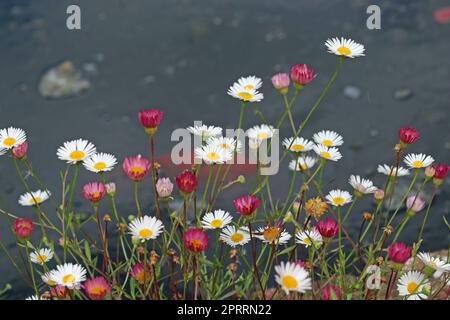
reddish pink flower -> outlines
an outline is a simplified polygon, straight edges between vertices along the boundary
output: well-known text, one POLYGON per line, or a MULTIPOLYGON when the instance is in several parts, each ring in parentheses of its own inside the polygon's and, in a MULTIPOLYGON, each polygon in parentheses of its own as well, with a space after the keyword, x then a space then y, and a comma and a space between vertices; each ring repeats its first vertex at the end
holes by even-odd
POLYGON ((296 64, 291 67, 291 77, 295 84, 303 86, 311 82, 315 76, 315 72, 313 68, 310 67, 306 64, 296 64))
POLYGON ((151 166, 151 165, 150 161, 141 155, 138 155, 134 157, 126 157, 123 163, 123 169, 126 174, 131 180, 136 181, 140 181, 145 178, 145 177, 148 173, 151 166))
POLYGON ((60 285, 56 285, 55 287, 51 287, 50 290, 51 296, 60 299, 64 299, 67 297, 68 293, 68 289, 64 286, 60 285))
POLYGON ((95 278, 85 281, 83 285, 84 290, 89 298, 93 300, 102 300, 107 294, 111 292, 111 287, 108 283, 103 277, 100 276, 95 278))
POLYGON ((140 262, 134 264, 130 273, 130 274, 135 280, 139 282, 139 284, 143 284, 149 282, 151 279, 150 267, 147 263, 146 268, 144 268, 144 263, 140 262))
POLYGON ((391 244, 388 249, 388 258, 394 262, 403 264, 404 263, 411 257, 412 249, 412 247, 408 246, 401 242, 397 242, 391 244))
POLYGON ((342 296, 342 294, 340 289, 338 286, 331 284, 327 284, 323 289, 321 293, 322 300, 341 300, 342 296))
POLYGON ((206 232, 199 228, 191 228, 185 233, 184 238, 184 244, 185 248, 192 252, 197 253, 203 251, 207 248, 208 244, 208 235, 206 232))
POLYGON ((290 83, 290 81, 289 74, 285 73, 279 73, 277 74, 276 74, 271 78, 273 86, 278 90, 282 92, 282 93, 286 93, 287 91, 286 89, 289 87, 290 83))
POLYGON ((233 201, 234 205, 236 209, 240 214, 245 216, 252 215, 255 210, 259 207, 260 203, 260 199, 257 197, 253 195, 249 194, 250 195, 244 195, 234 200, 233 201))
POLYGON ((32 220, 27 218, 16 218, 14 221, 13 228, 14 232, 18 237, 22 238, 26 238, 30 237, 34 229, 34 225, 32 220))
POLYGON ((304 261, 300 259, 299 259, 295 261, 295 264, 305 269, 308 269, 308 265, 307 265, 306 261, 304 261))
POLYGON ((159 126, 159 125, 163 118, 164 114, 163 112, 157 109, 153 108, 154 109, 149 109, 140 111, 138 115, 139 119, 139 120, 144 128, 149 129, 153 129, 159 126))
POLYGON ((15 147, 13 147, 12 151, 12 155, 17 159, 22 159, 26 157, 28 149, 28 142, 26 141, 21 144, 15 147))
POLYGON ((412 127, 404 127, 399 129, 399 135, 400 141, 404 143, 405 144, 411 144, 415 142, 419 139, 419 132, 416 128, 412 127))
POLYGON ((176 182, 179 189, 182 193, 188 194, 193 192, 196 188, 198 184, 198 180, 194 172, 193 172, 189 170, 184 170, 180 175, 176 177, 176 182))
POLYGON ((317 222, 316 228, 318 231, 323 237, 330 238, 334 237, 338 232, 339 228, 338 223, 334 220, 330 218, 325 219, 327 220, 321 220, 317 222))
POLYGON ((96 203, 102 200, 106 193, 106 189, 103 183, 99 182, 92 182, 85 184, 83 187, 82 193, 84 198, 89 201, 96 203))
POLYGON ((445 179, 447 176, 450 168, 448 165, 444 163, 440 163, 439 165, 432 165, 432 166, 435 170, 434 178, 439 179, 445 179))

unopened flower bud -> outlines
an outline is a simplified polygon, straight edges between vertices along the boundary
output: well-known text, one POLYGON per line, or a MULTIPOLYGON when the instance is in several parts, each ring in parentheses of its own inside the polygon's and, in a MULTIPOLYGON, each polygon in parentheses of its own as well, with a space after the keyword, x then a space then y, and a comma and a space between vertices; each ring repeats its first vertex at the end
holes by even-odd
POLYGON ((377 189, 374 193, 374 197, 376 201, 380 201, 383 200, 383 199, 385 195, 384 191, 381 189, 377 189))
POLYGON ((112 197, 115 195, 116 191, 116 184, 113 182, 105 184, 105 188, 108 195, 112 197))
POLYGON ((127 228, 126 224, 122 223, 120 223, 119 226, 120 231, 123 233, 125 233, 125 232, 127 228))
POLYGON ((428 177, 429 179, 434 177, 436 171, 434 167, 430 166, 428 166, 425 170, 424 172, 427 179, 428 177))
POLYGON ((238 182, 242 184, 245 184, 246 183, 246 179, 245 176, 241 175, 239 175, 237 179, 238 182))
POLYGON ((176 254, 176 250, 173 248, 169 248, 167 252, 169 256, 174 256, 176 254))
POLYGON ((376 259, 376 262, 378 266, 382 265, 384 261, 384 258, 382 256, 378 256, 376 259))
POLYGON ((294 221, 294 219, 293 215, 291 211, 288 211, 285 216, 283 220, 283 223, 290 223, 294 221))
POLYGON ((150 263, 154 265, 155 264, 158 262, 159 258, 159 256, 156 251, 151 251, 150 258, 150 263))

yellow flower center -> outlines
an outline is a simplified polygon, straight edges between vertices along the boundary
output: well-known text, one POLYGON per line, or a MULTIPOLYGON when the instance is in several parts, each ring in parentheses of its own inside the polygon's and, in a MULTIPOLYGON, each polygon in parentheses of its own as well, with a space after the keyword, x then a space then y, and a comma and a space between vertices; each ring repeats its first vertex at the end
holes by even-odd
POLYGON ((261 132, 257 134, 258 139, 263 140, 261 139, 265 139, 269 137, 269 134, 266 132, 261 132))
POLYGON ((305 244, 311 245, 312 243, 312 241, 310 237, 305 237, 303 241, 305 244))
POLYGON ((208 159, 212 160, 214 161, 219 159, 219 154, 215 152, 209 152, 207 155, 208 159))
POLYGON ((293 144, 291 147, 292 150, 299 151, 304 149, 304 146, 299 144, 293 144))
POLYGON ((42 199, 39 197, 35 196, 30 199, 30 204, 35 205, 33 204, 38 204, 42 202, 42 199))
POLYGON ((297 287, 298 283, 297 279, 294 277, 290 275, 286 275, 282 278, 282 282, 285 287, 289 289, 295 289, 297 287))
POLYGON ((90 293, 95 295, 99 295, 104 294, 102 293, 106 290, 102 287, 99 286, 95 287, 94 287, 90 289, 90 293))
POLYGON ((263 235, 264 239, 269 242, 275 242, 279 237, 281 232, 280 228, 276 227, 269 227, 264 230, 263 235))
POLYGON ((300 163, 299 165, 301 169, 301 170, 305 170, 309 168, 307 167, 306 163, 300 163))
POLYGON ((327 158, 327 159, 331 158, 331 154, 329 152, 325 151, 324 151, 322 152, 321 153, 322 157, 327 158))
POLYGON ((413 166, 416 167, 422 167, 424 165, 423 161, 417 160, 413 162, 413 166))
POLYGON ((221 143, 223 144, 220 144, 220 147, 224 149, 227 149, 231 147, 227 144, 225 143, 221 143))
POLYGON ((341 205, 345 203, 345 198, 339 196, 334 198, 333 197, 333 202, 338 205, 341 205))
POLYGON ((98 162, 94 164, 94 168, 97 170, 102 170, 106 168, 107 166, 105 162, 98 162))
POLYGON ((148 229, 143 229, 139 231, 139 236, 142 238, 146 238, 152 236, 153 232, 152 230, 148 229))
POLYGON ((11 137, 7 137, 9 138, 4 139, 3 143, 7 146, 11 146, 15 144, 16 143, 16 139, 11 137))
POLYGON ((64 283, 71 283, 75 282, 76 279, 74 275, 70 274, 66 274, 68 275, 65 275, 62 279, 64 283))
POLYGON ((140 167, 136 166, 135 166, 130 169, 131 173, 135 174, 136 175, 140 175, 144 173, 144 169, 140 167))
POLYGON ((252 99, 253 97, 254 96, 250 93, 246 92, 240 92, 239 91, 238 96, 244 100, 248 101, 252 99))
POLYGON ((418 287, 418 284, 415 282, 409 282, 407 286, 407 289, 409 293, 414 293, 418 287))
POLYGON ((322 142, 322 144, 329 147, 333 145, 333 141, 329 139, 324 139, 322 142))
POLYGON ((351 55, 351 49, 346 46, 342 46, 337 49, 337 51, 342 55, 351 55))
POLYGON ((231 237, 231 241, 235 242, 236 243, 241 242, 244 238, 244 236, 242 234, 238 233, 234 233, 231 237))
POLYGON ((222 226, 223 222, 221 219, 216 219, 212 220, 210 224, 212 225, 210 226, 217 228, 221 226, 222 226))
POLYGON ((43 263, 47 261, 48 257, 45 255, 38 255, 37 257, 37 261, 41 263, 43 263))
POLYGON ((81 160, 85 157, 85 153, 84 152, 79 150, 74 150, 76 151, 71 152, 69 156, 72 159, 77 161, 81 160))
POLYGON ((197 239, 193 239, 189 241, 190 246, 195 250, 201 250, 203 248, 203 244, 201 240, 197 239))
POLYGON ((255 88, 252 84, 249 84, 245 86, 244 89, 249 90, 251 90, 255 88))

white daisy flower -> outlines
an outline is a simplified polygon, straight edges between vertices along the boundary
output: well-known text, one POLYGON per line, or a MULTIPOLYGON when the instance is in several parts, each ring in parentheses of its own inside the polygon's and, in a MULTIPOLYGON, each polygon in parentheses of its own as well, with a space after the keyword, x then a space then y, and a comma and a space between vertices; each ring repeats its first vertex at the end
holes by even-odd
MULTIPOLYGON (((248 78, 241 78, 231 86, 229 88, 227 93, 231 96, 238 99, 248 102, 258 102, 264 99, 263 94, 257 91, 257 87, 259 88, 261 85, 261 80, 252 80, 248 78)), ((257 79, 259 78, 254 78, 257 79)))
POLYGON ((242 77, 238 79, 237 83, 245 89, 248 90, 258 90, 262 85, 262 80, 259 78, 255 76, 248 76, 246 77, 242 77))
POLYGON ((207 145, 195 148, 194 153, 196 158, 203 160, 207 164, 219 164, 227 162, 233 158, 232 151, 223 149, 217 146, 211 145, 207 145))
POLYGON ((33 206, 38 205, 42 203, 48 199, 51 195, 50 191, 46 190, 36 190, 38 191, 28 192, 24 194, 19 197, 18 203, 23 206, 33 206))
POLYGON ((231 215, 227 212, 223 210, 215 210, 214 212, 210 212, 205 214, 202 219, 202 225, 204 229, 213 229, 222 228, 231 223, 232 219, 231 215))
POLYGON ((259 126, 257 125, 249 129, 248 129, 246 133, 249 138, 249 139, 260 142, 264 140, 272 138, 274 134, 274 128, 275 127, 263 124, 259 126))
POLYGON ((400 177, 401 176, 405 176, 410 174, 409 170, 400 166, 399 166, 397 171, 397 168, 394 166, 390 166, 386 164, 382 164, 384 165, 378 165, 377 171, 382 174, 389 176, 396 176, 400 177), (392 170, 392 175, 391 173, 392 170))
POLYGON ((291 160, 289 164, 289 169, 293 171, 303 171, 311 169, 317 162, 318 160, 317 158, 309 156, 304 156, 306 157, 300 157, 296 160, 291 160))
POLYGON ((221 137, 211 137, 207 142, 208 145, 218 147, 226 151, 234 152, 236 148, 236 152, 238 153, 242 150, 242 145, 240 141, 235 141, 237 140, 233 138, 221 137), (237 147, 236 145, 237 142, 237 147))
POLYGON ((9 127, 10 128, 2 129, 0 131, 0 150, 8 150, 20 145, 26 141, 26 135, 25 131, 19 128, 9 127))
POLYGON ((50 286, 56 286, 57 284, 53 279, 52 275, 54 271, 55 270, 52 270, 45 273, 41 276, 42 281, 46 284, 50 286))
POLYGON ((138 239, 143 242, 151 239, 155 239, 161 234, 164 227, 162 222, 158 219, 154 217, 145 216, 138 218, 134 219, 129 225, 130 233, 133 239, 138 239))
POLYGON ((49 299, 44 299, 40 296, 36 295, 32 295, 28 297, 24 300, 47 300, 49 299))
POLYGON ((314 143, 306 139, 299 137, 295 138, 293 137, 290 138, 285 138, 282 143, 285 148, 288 149, 293 152, 305 152, 309 151, 313 149, 314 143))
POLYGON ((315 145, 313 148, 317 155, 324 159, 333 161, 337 161, 342 158, 342 156, 338 149, 335 147, 328 148, 328 147, 321 145, 315 145))
POLYGON ((202 125, 200 126, 191 126, 187 128, 188 131, 194 135, 198 136, 202 138, 202 141, 205 141, 210 138, 222 135, 222 129, 221 127, 202 125))
POLYGON ((55 270, 52 271, 50 275, 52 281, 59 285, 64 286, 70 289, 79 288, 80 284, 86 280, 86 269, 82 266, 78 264, 66 263, 63 265, 58 265, 55 270))
POLYGON ((249 229, 241 228, 237 229, 233 226, 226 226, 221 232, 220 236, 220 240, 224 242, 228 245, 234 248, 235 247, 239 245, 244 245, 250 241, 250 236, 248 230, 249 229))
POLYGON ((422 154, 409 154, 405 156, 404 161, 407 165, 409 167, 413 169, 423 168, 429 166, 434 162, 434 158, 430 156, 420 153, 422 154))
POLYGON ((313 135, 313 140, 318 144, 320 144, 327 147, 334 147, 341 146, 344 142, 343 137, 337 133, 333 131, 327 130, 323 130, 313 135))
POLYGON ((52 259, 54 254, 53 250, 47 248, 43 248, 39 250, 31 253, 30 254, 30 260, 34 263, 42 265, 46 263, 52 259))
POLYGON ((450 264, 446 263, 446 261, 441 259, 438 257, 433 257, 428 253, 422 252, 417 255, 417 256, 425 265, 427 267, 435 271, 433 275, 435 278, 439 278, 443 273, 450 272, 450 264))
POLYGON ((349 184, 354 188, 356 192, 358 192, 362 194, 367 194, 374 193, 378 188, 374 186, 372 181, 371 180, 362 178, 358 175, 351 175, 349 179, 349 184))
POLYGON ((327 202, 332 205, 337 207, 338 206, 343 206, 348 203, 352 202, 352 197, 350 193, 348 192, 337 189, 335 190, 331 190, 327 196, 326 197, 327 202))
POLYGON ((96 148, 93 144, 86 140, 80 139, 76 140, 69 141, 64 143, 63 146, 59 147, 57 151, 57 155, 59 159, 65 161, 70 164, 75 164, 84 160, 92 156, 96 152, 96 148))
POLYGON ((280 245, 285 244, 291 239, 291 235, 286 231, 281 231, 280 227, 274 226, 270 226, 266 227, 262 227, 258 228, 256 232, 254 232, 254 237, 263 241, 264 243, 280 245))
POLYGON ((320 233, 315 229, 311 229, 311 230, 300 231, 296 233, 296 242, 305 245, 305 247, 309 247, 310 245, 314 245, 315 249, 316 248, 320 247, 323 242, 323 239, 320 233))
POLYGON ((408 300, 417 300, 426 299, 427 295, 422 292, 428 283, 428 280, 426 280, 424 275, 418 271, 409 271, 401 276, 397 284, 397 288, 400 296, 404 296, 408 300))
POLYGON ((275 267, 275 273, 276 271, 275 280, 288 295, 290 291, 304 293, 312 288, 311 281, 308 273, 305 269, 298 265, 294 263, 288 262, 287 263, 281 262, 281 264, 275 267))
POLYGON ((340 38, 334 38, 328 39, 325 43, 329 53, 332 53, 339 56, 344 56, 350 58, 365 56, 364 52, 365 50, 364 46, 350 39, 346 39, 342 37, 340 38))
POLYGON ((110 154, 104 153, 97 153, 84 160, 83 163, 84 167, 89 171, 96 173, 112 171, 114 167, 117 163, 117 161, 116 157, 110 154))

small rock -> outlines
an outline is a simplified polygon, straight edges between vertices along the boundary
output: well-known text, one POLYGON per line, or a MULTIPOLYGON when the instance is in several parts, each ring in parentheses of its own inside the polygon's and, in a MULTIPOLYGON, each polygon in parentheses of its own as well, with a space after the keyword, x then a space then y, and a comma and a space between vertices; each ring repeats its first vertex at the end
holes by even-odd
POLYGON ((403 101, 408 99, 412 97, 413 93, 411 89, 407 88, 403 88, 403 89, 396 90, 394 93, 394 97, 396 100, 403 101))
POLYGON ((358 87, 351 85, 349 85, 344 88, 343 93, 344 96, 350 99, 355 100, 359 99, 361 95, 361 89, 358 88, 358 87))
POLYGON ((42 77, 38 87, 39 92, 43 97, 57 99, 65 98, 75 96, 90 88, 92 84, 87 80, 82 78, 81 74, 75 67, 71 61, 65 61, 47 71, 42 77))

